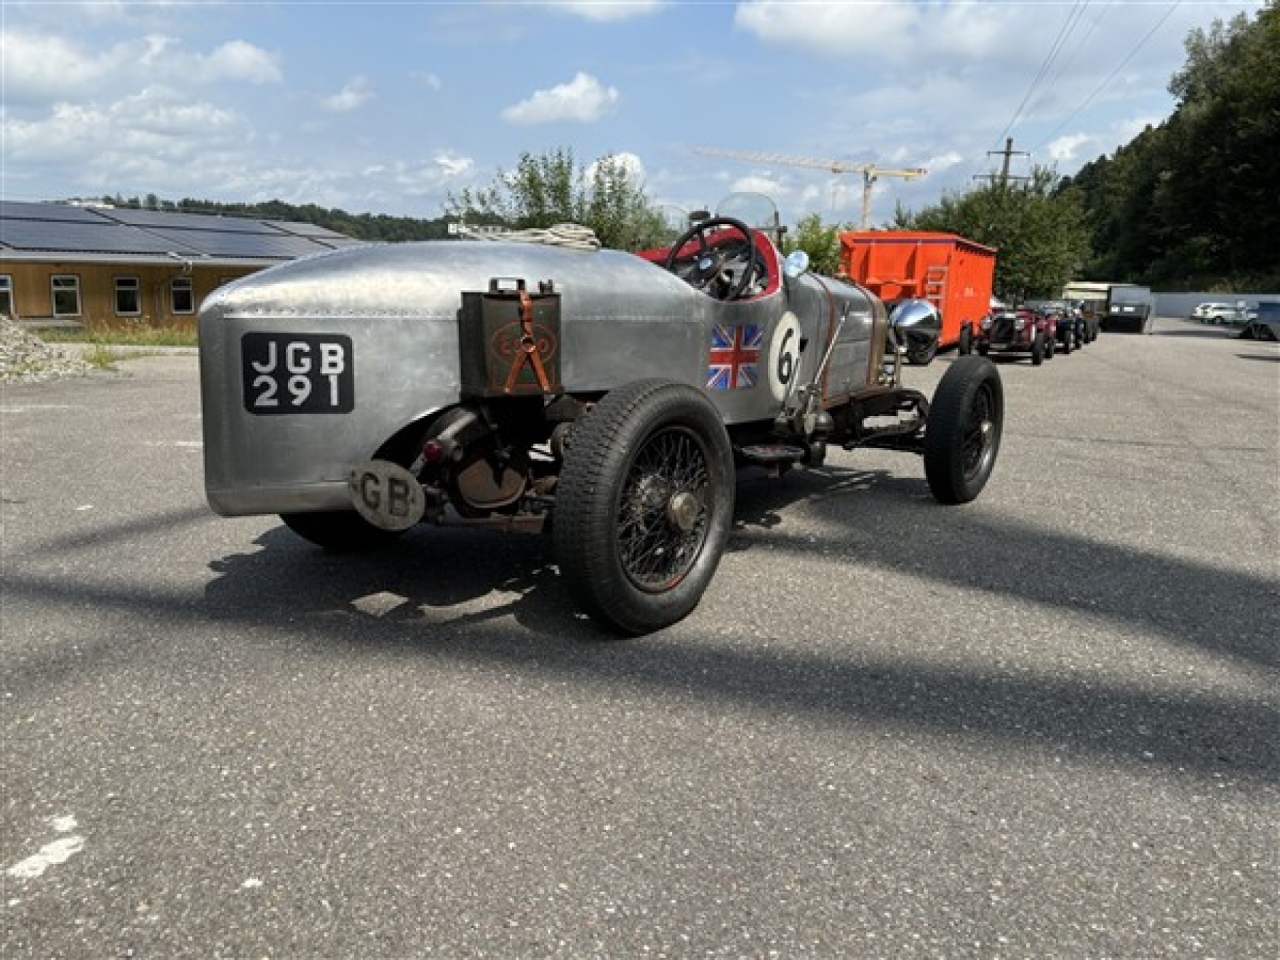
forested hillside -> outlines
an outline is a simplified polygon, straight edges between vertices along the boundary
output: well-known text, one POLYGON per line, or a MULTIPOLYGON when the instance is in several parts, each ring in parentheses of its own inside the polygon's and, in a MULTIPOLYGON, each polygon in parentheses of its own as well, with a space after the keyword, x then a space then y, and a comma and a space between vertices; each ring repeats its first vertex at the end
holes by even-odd
POLYGON ((1280 289, 1280 115, 1280 11, 1273 0, 1252 21, 1242 14, 1227 24, 1216 22, 1208 32, 1196 30, 1187 38, 1187 63, 1169 84, 1179 103, 1167 122, 1149 128, 1111 156, 1097 159, 1063 182, 1058 190, 1075 194, 1085 212, 1093 254, 1081 273, 1089 277, 1143 281, 1166 289, 1280 289))

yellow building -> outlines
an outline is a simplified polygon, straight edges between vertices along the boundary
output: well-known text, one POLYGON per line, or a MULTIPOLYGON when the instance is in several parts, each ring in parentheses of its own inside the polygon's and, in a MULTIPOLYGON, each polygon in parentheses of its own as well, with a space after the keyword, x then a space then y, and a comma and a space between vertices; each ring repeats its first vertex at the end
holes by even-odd
POLYGON ((80 326, 90 330, 134 326, 162 327, 193 326, 202 301, 219 285, 274 264, 359 242, 345 236, 311 224, 123 208, 0 201, 0 312, 31 326, 80 326))

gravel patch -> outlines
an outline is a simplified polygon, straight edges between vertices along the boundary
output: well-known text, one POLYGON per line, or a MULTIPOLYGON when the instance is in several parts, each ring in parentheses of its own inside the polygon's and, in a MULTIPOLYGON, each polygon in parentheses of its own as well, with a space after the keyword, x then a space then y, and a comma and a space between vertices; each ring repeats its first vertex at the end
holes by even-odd
POLYGON ((25 330, 14 319, 0 316, 0 382, 33 383, 69 376, 85 376, 94 368, 82 359, 75 351, 49 344, 25 330))

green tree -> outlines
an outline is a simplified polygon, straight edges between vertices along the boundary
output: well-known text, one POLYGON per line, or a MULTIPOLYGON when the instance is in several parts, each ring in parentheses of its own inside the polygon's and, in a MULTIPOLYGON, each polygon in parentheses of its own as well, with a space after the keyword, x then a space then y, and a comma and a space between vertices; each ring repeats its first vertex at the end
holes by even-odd
POLYGON ((500 171, 490 186, 449 195, 445 207, 445 216, 460 217, 477 224, 500 224, 513 229, 546 228, 566 221, 590 227, 606 247, 633 250, 645 245, 664 231, 660 212, 648 199, 644 187, 627 164, 613 154, 600 158, 589 169, 576 164, 571 150, 563 148, 539 155, 522 154, 513 172, 500 171))
POLYGON ((999 296, 1010 299, 1051 297, 1059 294, 1063 285, 1072 278, 1089 253, 1089 236, 1077 194, 1055 189, 1060 179, 1053 170, 1037 165, 1028 180, 1011 183, 998 180, 962 193, 945 195, 938 204, 913 214, 900 208, 895 215, 896 228, 953 233, 997 249, 995 287, 999 296))
POLYGON ((817 273, 833 276, 840 272, 841 246, 839 236, 840 231, 853 229, 850 225, 824 224, 819 214, 811 213, 800 219, 792 230, 782 237, 782 252, 787 255, 795 250, 802 250, 810 257, 810 269, 817 273))
POLYGON ((1229 290, 1280 286, 1280 257, 1274 239, 1280 227, 1280 150, 1280 75, 1273 66, 1280 57, 1280 11, 1272 0, 1251 21, 1242 13, 1227 23, 1215 21, 1209 30, 1194 30, 1186 39, 1187 62, 1170 80, 1169 89, 1179 101, 1168 121, 1144 131, 1113 154, 1085 166, 1062 189, 1075 192, 1085 210, 1093 249, 1088 270, 1109 279, 1147 281, 1173 287, 1229 290))

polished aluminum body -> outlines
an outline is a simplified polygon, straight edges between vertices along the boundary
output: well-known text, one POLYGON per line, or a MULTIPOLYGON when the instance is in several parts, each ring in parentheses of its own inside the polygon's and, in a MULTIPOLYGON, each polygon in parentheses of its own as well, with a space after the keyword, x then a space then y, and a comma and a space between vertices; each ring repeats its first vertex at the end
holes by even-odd
POLYGON ((548 281, 561 296, 561 377, 566 394, 591 398, 632 380, 660 377, 706 387, 709 343, 717 327, 757 326, 762 330, 757 381, 750 388, 706 391, 728 426, 773 420, 792 397, 795 386, 816 379, 822 359, 830 353, 819 385, 827 405, 881 384, 887 319, 883 303, 858 286, 809 274, 787 279, 778 252, 769 244, 765 263, 772 279, 764 294, 727 303, 706 295, 647 259, 615 250, 583 251, 518 242, 435 241, 349 248, 275 267, 221 288, 202 307, 199 326, 207 496, 215 511, 228 515, 341 509, 351 506, 346 478, 351 464, 369 460, 386 440, 406 427, 460 403, 459 312, 463 291, 485 291, 494 278, 522 278, 531 288, 548 281), (248 410, 246 335, 349 337, 354 400, 344 412, 281 412, 268 416, 248 410))

